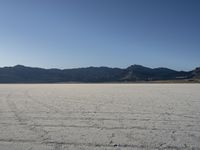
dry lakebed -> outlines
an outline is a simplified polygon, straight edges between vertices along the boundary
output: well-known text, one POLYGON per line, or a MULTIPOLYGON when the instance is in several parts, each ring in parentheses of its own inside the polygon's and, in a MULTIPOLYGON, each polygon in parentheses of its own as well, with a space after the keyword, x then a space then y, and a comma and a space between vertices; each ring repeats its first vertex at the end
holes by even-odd
POLYGON ((200 150, 200 84, 0 84, 0 150, 119 150, 156 149, 160 150, 164 149, 185 150, 200 150))

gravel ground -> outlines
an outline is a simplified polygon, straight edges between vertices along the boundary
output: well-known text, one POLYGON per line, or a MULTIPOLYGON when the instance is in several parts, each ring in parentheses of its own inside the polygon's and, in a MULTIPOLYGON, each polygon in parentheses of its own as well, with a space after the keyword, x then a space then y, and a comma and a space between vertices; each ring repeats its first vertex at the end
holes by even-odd
POLYGON ((0 150, 112 150, 153 149, 183 149, 200 150, 200 84, 0 84, 0 150))

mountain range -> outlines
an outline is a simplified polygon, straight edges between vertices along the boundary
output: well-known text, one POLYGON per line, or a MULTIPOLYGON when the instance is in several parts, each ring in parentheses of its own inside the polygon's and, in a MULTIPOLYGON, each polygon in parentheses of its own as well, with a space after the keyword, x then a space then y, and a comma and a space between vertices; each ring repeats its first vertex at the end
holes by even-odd
POLYGON ((72 82, 89 83, 122 82, 179 82, 200 82, 200 67, 190 71, 178 71, 166 68, 150 68, 139 65, 132 65, 124 69, 119 68, 99 67, 76 68, 74 69, 45 69, 41 68, 29 67, 21 65, 17 65, 12 67, 4 67, 0 68, 0 83, 65 83, 72 82))

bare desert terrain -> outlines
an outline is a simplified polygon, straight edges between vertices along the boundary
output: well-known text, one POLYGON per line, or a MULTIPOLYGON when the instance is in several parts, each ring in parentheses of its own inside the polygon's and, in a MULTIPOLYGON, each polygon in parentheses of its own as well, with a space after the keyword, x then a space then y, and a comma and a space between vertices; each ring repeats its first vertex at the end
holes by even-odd
POLYGON ((200 149, 200 84, 0 84, 0 150, 121 150, 144 149, 192 149, 196 150, 200 149))

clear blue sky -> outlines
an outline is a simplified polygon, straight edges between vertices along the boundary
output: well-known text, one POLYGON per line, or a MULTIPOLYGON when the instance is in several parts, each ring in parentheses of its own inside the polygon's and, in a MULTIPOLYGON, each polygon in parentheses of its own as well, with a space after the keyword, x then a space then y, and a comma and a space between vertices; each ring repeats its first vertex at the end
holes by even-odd
POLYGON ((0 0, 0 66, 10 66, 18 64, 49 68, 57 67, 58 68, 68 68, 93 66, 126 67, 132 64, 139 64, 151 67, 167 67, 180 70, 189 70, 200 65, 200 0, 0 0))

